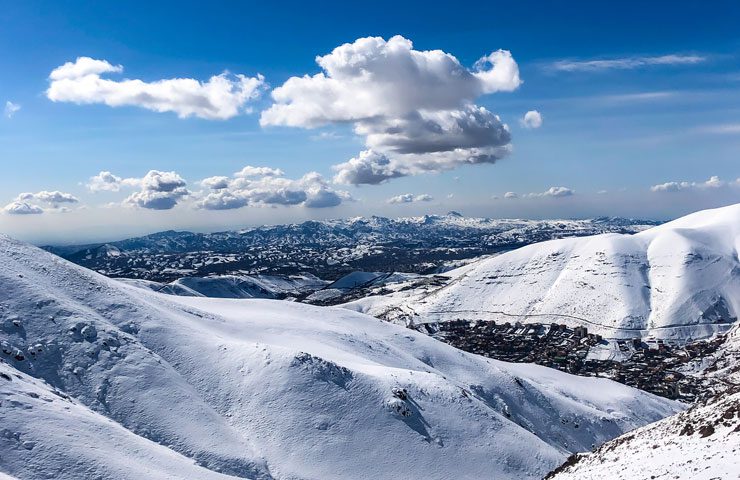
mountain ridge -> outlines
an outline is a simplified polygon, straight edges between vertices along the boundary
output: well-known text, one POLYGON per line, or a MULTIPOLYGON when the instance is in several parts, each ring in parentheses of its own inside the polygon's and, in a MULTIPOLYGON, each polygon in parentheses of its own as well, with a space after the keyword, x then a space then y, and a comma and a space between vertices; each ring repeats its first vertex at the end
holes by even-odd
POLYGON ((397 294, 393 297, 362 299, 348 307, 378 315, 374 305, 395 305, 396 316, 403 321, 418 323, 454 320, 534 321, 545 322, 554 321, 583 326, 606 337, 636 337, 655 336, 659 338, 698 339, 729 330, 736 321, 740 310, 740 204, 700 212, 633 234, 609 234, 552 240, 523 247, 467 265, 445 286, 420 294, 397 294))

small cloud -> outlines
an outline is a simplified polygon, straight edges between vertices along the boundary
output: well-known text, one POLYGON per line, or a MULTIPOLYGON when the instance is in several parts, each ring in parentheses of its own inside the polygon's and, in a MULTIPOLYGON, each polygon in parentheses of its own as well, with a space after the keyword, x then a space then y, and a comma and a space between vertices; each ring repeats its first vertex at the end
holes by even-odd
POLYGON ((572 189, 565 187, 559 186, 561 187, 551 187, 541 195, 547 196, 558 197, 572 196, 575 192, 572 189))
POLYGON ((417 195, 409 194, 402 194, 389 198, 386 203, 393 204, 401 204, 410 203, 425 202, 432 201, 433 199, 432 195, 424 194, 417 195))
POLYGON ((17 198, 18 201, 34 201, 46 203, 56 208, 59 204, 66 203, 78 203, 79 201, 76 197, 71 194, 58 191, 42 191, 35 193, 21 193, 17 198))
POLYGON ((9 119, 13 117, 21 108, 21 106, 20 105, 10 101, 6 101, 4 112, 5 117, 9 119))
POLYGON ((683 181, 679 182, 673 181, 660 184, 654 185, 649 189, 653 192, 675 192, 687 190, 697 190, 719 188, 729 185, 737 185, 739 182, 732 182, 728 184, 727 182, 723 181, 717 176, 711 176, 709 179, 703 182, 693 182, 683 181))
POLYGON ((541 127, 543 122, 542 114, 536 110, 527 111, 520 121, 520 124, 525 128, 532 129, 536 129, 541 127))
POLYGON ((625 102, 633 102, 637 103, 644 102, 650 102, 674 98, 678 96, 680 92, 672 91, 650 91, 646 92, 624 93, 618 94, 602 95, 590 98, 593 100, 597 100, 613 104, 621 105, 625 102))
POLYGON ((228 188, 230 182, 230 178, 225 176, 212 176, 199 181, 202 186, 211 190, 222 190, 228 188))
POLYGON ((524 195, 528 198, 533 198, 550 197, 559 198, 571 196, 575 194, 574 190, 566 187, 558 186, 556 187, 554 186, 543 192, 531 193, 524 195))
POLYGON ((89 191, 94 193, 103 191, 118 192, 123 187, 129 187, 136 188, 141 186, 141 178, 122 178, 115 175, 108 171, 101 171, 100 173, 90 178, 85 185, 89 191))
POLYGON ((707 61, 707 57, 698 55, 669 54, 660 56, 637 56, 607 59, 577 60, 564 60, 556 61, 548 66, 553 70, 567 72, 593 72, 611 70, 627 70, 653 66, 670 66, 693 65, 707 61))
POLYGON ((331 167, 337 172, 333 180, 337 184, 366 185, 376 185, 398 177, 407 175, 393 166, 390 159, 385 155, 372 150, 366 150, 346 162, 331 167))
POLYGON ((15 215, 40 214, 50 209, 57 212, 65 212, 70 210, 64 204, 76 204, 80 202, 73 194, 57 191, 40 191, 35 193, 29 192, 25 192, 18 195, 13 202, 9 204, 3 209, 6 213, 15 215))
POLYGON ((740 134, 740 123, 733 123, 729 124, 725 124, 711 125, 703 127, 698 128, 697 131, 701 133, 715 134, 720 135, 736 135, 740 134))
POLYGON ((40 207, 36 206, 26 202, 14 201, 4 207, 3 211, 8 214, 15 215, 26 215, 41 214, 45 211, 40 207))
POLYGON ((333 131, 323 131, 318 134, 308 137, 312 140, 320 141, 325 140, 336 140, 344 137, 333 131))
POLYGON ((519 197, 517 193, 513 192, 507 192, 504 194, 504 198, 507 199, 515 199, 519 197))
POLYGON ((173 171, 168 172, 164 171, 150 170, 145 176, 138 180, 140 191, 132 193, 124 200, 124 204, 135 206, 146 209, 161 210, 168 210, 174 208, 180 200, 191 194, 186 188, 186 182, 180 175, 173 171))

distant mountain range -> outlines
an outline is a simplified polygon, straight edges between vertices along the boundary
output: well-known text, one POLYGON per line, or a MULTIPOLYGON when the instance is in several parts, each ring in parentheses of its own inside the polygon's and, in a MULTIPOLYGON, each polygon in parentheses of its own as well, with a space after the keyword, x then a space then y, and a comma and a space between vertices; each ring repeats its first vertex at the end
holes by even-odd
POLYGON ((326 280, 334 280, 353 271, 431 273, 443 269, 451 262, 506 250, 550 239, 606 233, 634 233, 653 226, 659 222, 607 217, 583 220, 513 220, 464 217, 456 212, 446 214, 394 219, 374 216, 252 228, 243 230, 212 233, 201 233, 170 231, 108 243, 44 248, 73 262, 112 277, 123 277, 168 282, 183 277, 258 274, 281 275, 311 274, 326 280))

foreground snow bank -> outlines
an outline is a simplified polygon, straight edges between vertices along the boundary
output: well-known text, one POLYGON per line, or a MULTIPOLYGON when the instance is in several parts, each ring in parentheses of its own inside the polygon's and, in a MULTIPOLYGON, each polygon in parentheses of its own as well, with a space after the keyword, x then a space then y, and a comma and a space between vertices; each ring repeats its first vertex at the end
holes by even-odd
POLYGON ((585 480, 599 478, 607 478, 617 480, 631 480, 639 478, 690 478, 694 480, 729 479, 740 478, 740 393, 725 395, 654 424, 634 431, 605 444, 594 453, 574 456, 565 464, 546 478, 557 480, 585 480))

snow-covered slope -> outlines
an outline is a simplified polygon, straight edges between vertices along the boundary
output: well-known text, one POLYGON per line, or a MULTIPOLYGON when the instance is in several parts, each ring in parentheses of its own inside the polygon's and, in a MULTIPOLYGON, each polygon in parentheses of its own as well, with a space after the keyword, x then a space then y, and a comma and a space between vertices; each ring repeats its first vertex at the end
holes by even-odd
POLYGON ((309 274, 285 276, 257 275, 227 275, 201 278, 197 277, 184 277, 168 283, 163 283, 138 279, 118 279, 118 281, 159 292, 175 295, 187 296, 225 298, 258 298, 279 299, 297 295, 304 295, 324 287, 329 283, 309 274))
POLYGON ((547 478, 557 480, 587 480, 605 478, 616 480, 679 478, 697 480, 740 479, 740 392, 717 398, 705 404, 697 405, 688 410, 659 422, 634 431, 605 444, 593 453, 574 456, 547 478))
POLYGON ((467 354, 420 334, 348 310, 266 300, 237 300, 168 296, 115 282, 24 244, 0 236, 0 357, 3 361, 0 379, 0 471, 19 478, 254 478, 271 479, 394 478, 538 478, 562 462, 571 452, 587 450, 627 431, 681 410, 681 405, 606 380, 574 377, 538 366, 506 364, 467 354))
MULTIPOLYGON (((387 302, 417 322, 441 321, 459 318, 583 324, 590 330, 608 337, 654 336, 680 339, 701 338, 729 328, 740 312, 740 203, 727 207, 699 212, 633 235, 608 234, 543 242, 480 261, 448 285, 429 294, 412 296, 406 301, 387 302)), ((356 310, 372 311, 374 301, 352 306, 356 310)))

